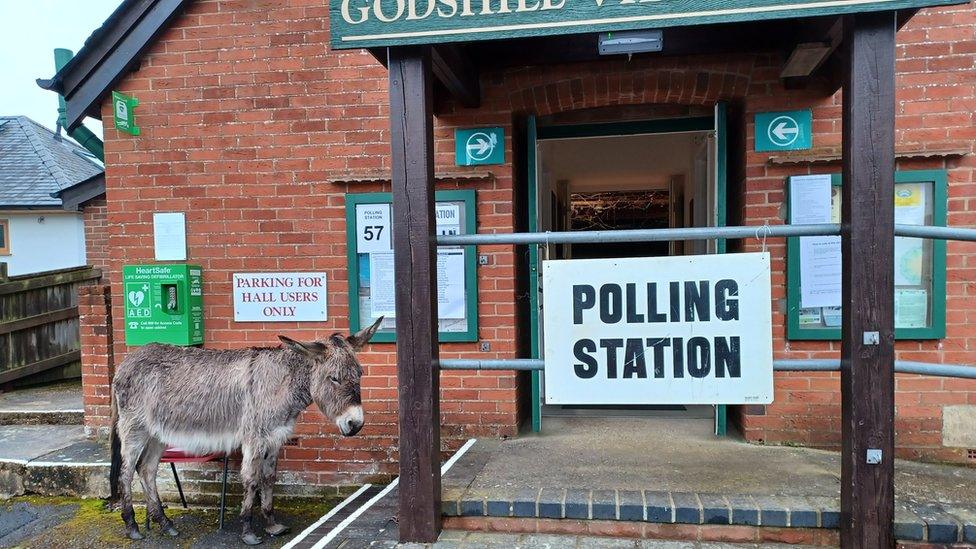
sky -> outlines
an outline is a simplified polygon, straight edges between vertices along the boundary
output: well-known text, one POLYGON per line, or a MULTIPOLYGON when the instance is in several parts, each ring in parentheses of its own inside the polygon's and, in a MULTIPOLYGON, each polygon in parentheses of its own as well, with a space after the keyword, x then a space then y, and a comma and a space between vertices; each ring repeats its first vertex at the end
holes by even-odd
MULTIPOLYGON (((35 78, 50 78, 54 73, 53 49, 60 47, 69 49, 76 53, 90 34, 103 23, 122 0, 0 0, 0 94, 0 115, 25 115, 54 131, 57 121, 57 95, 42 89, 35 84, 35 78)), ((101 121, 89 118, 84 123, 98 135, 102 136, 101 121)))

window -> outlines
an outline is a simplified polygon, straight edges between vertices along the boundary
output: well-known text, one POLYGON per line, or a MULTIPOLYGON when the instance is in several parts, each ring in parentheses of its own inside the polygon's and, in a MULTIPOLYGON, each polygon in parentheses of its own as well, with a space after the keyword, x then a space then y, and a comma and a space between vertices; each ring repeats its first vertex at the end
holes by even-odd
POLYGON ((0 219, 0 255, 10 255, 9 228, 9 221, 5 219, 0 219))
MULTIPOLYGON (((355 332, 381 316, 386 317, 374 337, 372 342, 395 342, 393 257, 392 244, 392 195, 388 193, 346 194, 346 208, 350 318, 350 331, 355 332)), ((437 253, 439 337, 440 342, 462 342, 477 341, 477 282, 476 251, 474 246, 439 247, 437 253)), ((476 230, 475 190, 436 191, 435 221, 438 234, 473 234, 476 230)))
MULTIPOLYGON (((945 337, 946 269, 946 243, 940 240, 895 237, 895 339, 940 339, 945 337)), ((947 177, 945 171, 937 170, 895 172, 895 223, 945 226, 947 215, 947 177)), ((801 278, 804 266, 801 262, 801 238, 789 238, 787 246, 787 338, 793 340, 840 340, 841 307, 802 307, 801 278)), ((831 221, 839 224, 841 205, 841 174, 831 174, 831 221)), ((790 204, 789 212, 791 221, 797 213, 790 204)), ((788 187, 794 183, 794 178, 789 178, 788 187)))

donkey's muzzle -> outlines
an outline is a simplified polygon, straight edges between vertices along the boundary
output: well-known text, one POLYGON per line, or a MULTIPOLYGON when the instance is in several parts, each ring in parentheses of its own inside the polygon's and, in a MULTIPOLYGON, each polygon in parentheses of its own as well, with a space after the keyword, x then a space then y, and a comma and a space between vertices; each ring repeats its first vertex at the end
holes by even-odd
POLYGON ((358 433, 362 428, 364 423, 364 419, 362 407, 358 406, 351 406, 343 413, 336 418, 336 423, 341 433, 345 436, 352 436, 358 433))

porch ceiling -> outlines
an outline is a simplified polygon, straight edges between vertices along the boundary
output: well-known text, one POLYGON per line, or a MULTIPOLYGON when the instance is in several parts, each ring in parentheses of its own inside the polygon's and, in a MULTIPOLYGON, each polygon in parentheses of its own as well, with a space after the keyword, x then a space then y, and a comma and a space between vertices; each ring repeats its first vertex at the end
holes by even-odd
MULTIPOLYGON (((841 16, 825 16, 748 22, 663 28, 663 51, 654 53, 634 54, 635 60, 659 57, 753 53, 773 53, 781 56, 783 67, 782 79, 786 88, 814 88, 829 96, 842 88, 840 53, 842 43, 841 16), (795 59, 809 71, 801 76, 793 76, 796 67, 789 65, 795 59)), ((435 60, 433 69, 437 85, 435 92, 435 112, 444 97, 454 97, 465 107, 476 108, 480 102, 478 78, 482 71, 519 67, 620 59, 623 55, 601 56, 598 51, 598 33, 577 34, 475 42, 432 46, 435 60)), ((918 10, 911 9, 898 11, 898 24, 900 29, 918 10)), ((369 50, 382 64, 386 65, 386 50, 381 48, 369 50)))

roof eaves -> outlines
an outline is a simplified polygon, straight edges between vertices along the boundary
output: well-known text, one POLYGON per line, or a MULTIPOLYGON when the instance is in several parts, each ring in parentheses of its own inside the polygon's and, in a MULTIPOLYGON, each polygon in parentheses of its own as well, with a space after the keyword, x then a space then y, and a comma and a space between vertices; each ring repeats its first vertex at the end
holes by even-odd
POLYGON ((50 79, 37 79, 39 87, 63 94, 66 104, 66 124, 69 130, 77 127, 87 115, 100 118, 99 106, 102 99, 130 70, 137 66, 142 55, 191 0, 125 0, 100 27, 91 35, 77 55, 50 79))
POLYGON ((51 194, 52 197, 62 200, 62 207, 66 210, 73 211, 79 209, 80 205, 94 198, 105 195, 105 180, 104 173, 92 177, 75 185, 60 190, 51 194))

